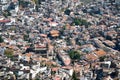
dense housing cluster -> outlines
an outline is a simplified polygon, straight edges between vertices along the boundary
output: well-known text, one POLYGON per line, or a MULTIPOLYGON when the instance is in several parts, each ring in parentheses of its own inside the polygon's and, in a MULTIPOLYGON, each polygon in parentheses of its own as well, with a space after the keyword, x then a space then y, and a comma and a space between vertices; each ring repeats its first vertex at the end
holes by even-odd
POLYGON ((119 80, 120 78, 120 0, 93 0, 88 3, 84 3, 89 1, 85 0, 83 3, 81 0, 0 0, 0 79, 3 80, 119 80))

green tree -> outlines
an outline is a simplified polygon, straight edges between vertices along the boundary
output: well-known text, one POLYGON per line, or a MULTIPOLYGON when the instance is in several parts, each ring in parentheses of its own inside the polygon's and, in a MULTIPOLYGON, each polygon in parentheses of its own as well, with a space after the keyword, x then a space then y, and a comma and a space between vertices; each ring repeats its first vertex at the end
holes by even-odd
POLYGON ((24 40, 27 41, 29 40, 29 35, 24 35, 24 40))
POLYGON ((39 9, 39 6, 37 5, 36 4, 35 9, 38 13, 39 9))
POLYGON ((66 25, 64 25, 63 28, 63 30, 66 30, 66 25))
POLYGON ((31 0, 36 4, 35 9, 37 12, 38 12, 40 4, 41 4, 41 0, 31 0))
POLYGON ((7 17, 12 15, 11 14, 8 10, 6 10, 2 12, 3 16, 7 18, 7 17))
POLYGON ((29 1, 19 0, 18 0, 19 2, 19 6, 23 6, 21 7, 25 8, 29 6, 27 5, 31 3, 29 1))
POLYGON ((110 67, 111 68, 117 68, 117 67, 116 63, 112 61, 110 67))
POLYGON ((12 58, 14 53, 15 52, 11 49, 6 49, 4 53, 8 58, 12 58))
POLYGON ((68 9, 66 9, 64 13, 67 15, 71 15, 70 14, 71 11, 68 9))
POLYGON ((41 80, 38 78, 34 79, 37 80, 41 80))
POLYGON ((75 60, 79 60, 81 58, 81 54, 77 51, 71 50, 70 52, 69 50, 69 55, 71 59, 75 60))
POLYGON ((88 27, 90 24, 90 23, 83 19, 78 18, 74 18, 73 20, 73 24, 83 26, 84 25, 88 27))
POLYGON ((4 41, 1 35, 0 37, 0 43, 4 42, 4 41))
POLYGON ((101 56, 103 57, 99 57, 99 61, 103 62, 105 60, 106 56, 101 56))
POLYGON ((77 75, 75 71, 74 71, 72 76, 72 80, 78 80, 77 77, 77 75))

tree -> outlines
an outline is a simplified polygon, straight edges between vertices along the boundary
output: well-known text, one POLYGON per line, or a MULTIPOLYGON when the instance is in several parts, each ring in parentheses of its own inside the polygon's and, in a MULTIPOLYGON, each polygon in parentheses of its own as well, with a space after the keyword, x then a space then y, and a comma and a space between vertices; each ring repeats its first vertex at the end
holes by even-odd
POLYGON ((40 3, 41 5, 41 0, 31 0, 35 3, 36 7, 35 5, 35 9, 38 13, 39 7, 40 3))
POLYGON ((103 56, 98 59, 100 60, 98 61, 103 62, 106 57, 107 56, 103 56))
POLYGON ((113 68, 117 68, 117 67, 116 63, 112 61, 110 67, 113 68))
POLYGON ((4 41, 1 35, 0 37, 0 43, 4 42, 4 41))
POLYGON ((68 9, 66 9, 64 13, 67 15, 71 15, 70 14, 71 11, 68 9))
POLYGON ((74 71, 72 76, 72 80, 78 80, 77 77, 77 75, 75 71, 74 71))
POLYGON ((30 2, 22 0, 17 0, 19 1, 19 5, 23 7, 24 8, 29 6, 27 5, 31 3, 30 2))
POLYGON ((60 34, 63 35, 64 33, 65 28, 66 30, 66 26, 63 26, 60 31, 60 34))
POLYGON ((15 52, 11 49, 6 49, 4 53, 8 58, 12 58, 14 53, 15 52))
POLYGON ((2 12, 3 16, 7 18, 7 17, 12 15, 11 14, 8 10, 6 10, 2 12))
POLYGON ((119 72, 118 71, 116 68, 115 71, 110 74, 111 78, 115 78, 118 77, 119 72))
POLYGON ((29 40, 29 35, 24 35, 24 40, 27 41, 29 40))
POLYGON ((38 13, 39 9, 39 6, 37 5, 36 4, 35 9, 38 13))
POLYGON ((37 80, 41 80, 38 78, 34 79, 37 80))
POLYGON ((81 58, 81 54, 77 51, 71 50, 70 52, 69 50, 69 55, 71 59, 75 60, 79 60, 81 58))
POLYGON ((66 30, 66 25, 64 25, 63 28, 63 30, 66 30))
POLYGON ((84 24, 87 28, 90 24, 90 23, 83 19, 79 18, 74 18, 73 21, 72 25, 73 24, 83 26, 84 24))

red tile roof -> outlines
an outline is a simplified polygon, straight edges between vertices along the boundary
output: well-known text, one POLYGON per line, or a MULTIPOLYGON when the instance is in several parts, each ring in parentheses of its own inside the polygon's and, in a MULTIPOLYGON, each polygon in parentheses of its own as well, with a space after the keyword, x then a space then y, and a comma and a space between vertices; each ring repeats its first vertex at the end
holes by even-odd
POLYGON ((51 32, 50 30, 50 34, 54 37, 59 36, 59 31, 57 30, 52 30, 51 32))
POLYGON ((41 37, 47 37, 47 35, 45 34, 40 34, 41 37))
POLYGON ((52 71, 58 71, 59 67, 54 67, 53 66, 52 71))
POLYGON ((55 76, 54 80, 61 80, 59 75, 58 75, 56 76, 55 76))
POLYGON ((95 54, 99 57, 106 55, 106 52, 104 50, 100 49, 101 50, 95 51, 95 54))
POLYGON ((98 57, 94 54, 90 53, 92 54, 87 54, 86 57, 87 60, 96 60, 98 57))
POLYGON ((11 22, 11 20, 0 20, 0 23, 6 23, 11 22))

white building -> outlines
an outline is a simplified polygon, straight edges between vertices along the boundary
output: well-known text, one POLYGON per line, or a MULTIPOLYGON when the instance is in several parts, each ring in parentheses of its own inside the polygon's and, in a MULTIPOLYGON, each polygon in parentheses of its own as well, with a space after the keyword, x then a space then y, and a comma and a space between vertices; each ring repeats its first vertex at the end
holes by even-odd
POLYGON ((9 2, 11 0, 0 0, 1 4, 5 4, 9 2))

